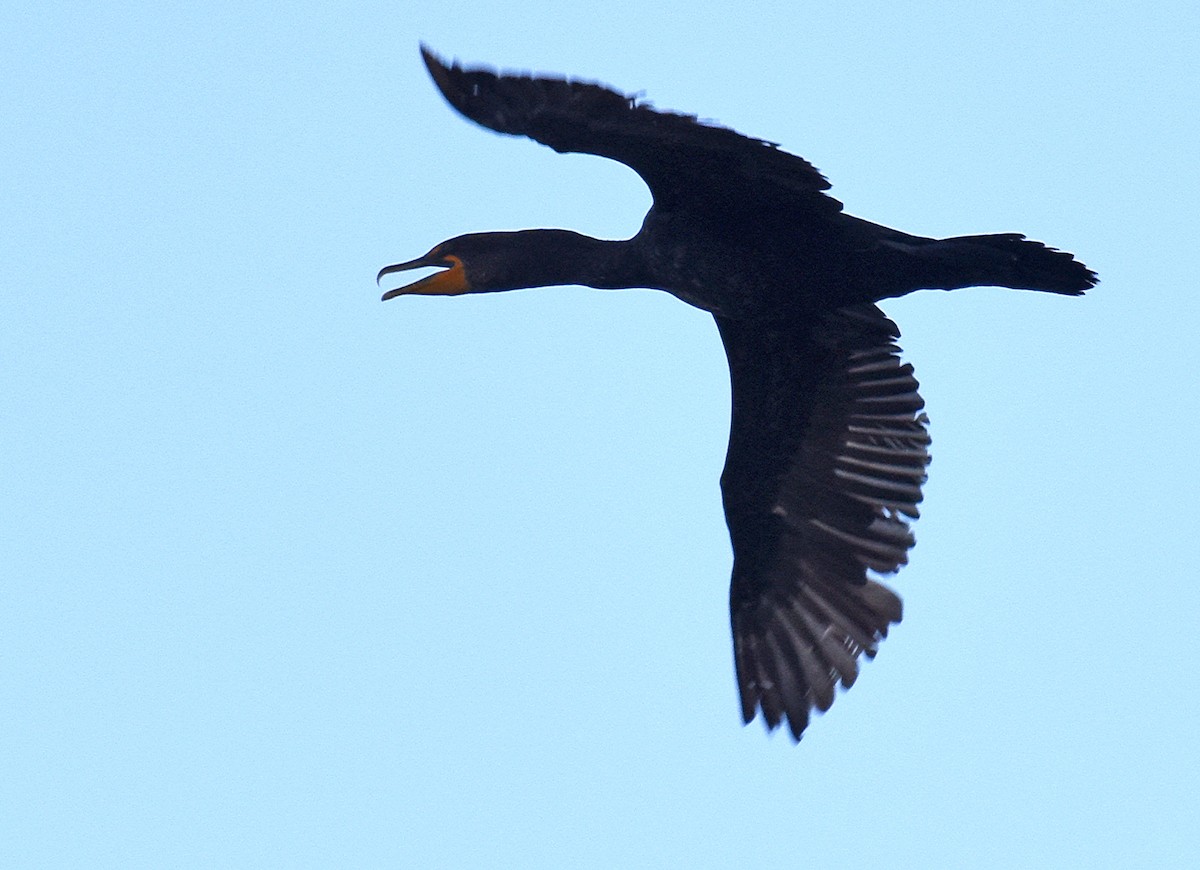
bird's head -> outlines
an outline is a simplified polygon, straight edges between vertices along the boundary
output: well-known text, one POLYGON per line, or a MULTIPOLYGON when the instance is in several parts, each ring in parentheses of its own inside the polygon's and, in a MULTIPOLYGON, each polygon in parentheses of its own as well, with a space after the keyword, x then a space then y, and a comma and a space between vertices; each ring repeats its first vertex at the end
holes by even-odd
POLYGON ((385 301, 401 295, 458 295, 471 292, 475 288, 467 275, 466 267, 461 250, 464 236, 441 243, 422 256, 409 261, 386 266, 378 272, 377 283, 389 274, 429 267, 433 267, 440 270, 413 283, 387 291, 381 298, 385 301))
POLYGON ((625 243, 604 242, 566 230, 554 229, 531 229, 509 232, 469 233, 440 243, 423 256, 407 262, 386 266, 379 273, 378 278, 398 272, 431 267, 441 270, 412 283, 386 292, 382 298, 386 300, 402 295, 460 295, 569 284, 582 284, 595 287, 643 286, 636 278, 626 281, 624 272, 618 271, 615 280, 607 276, 607 271, 625 243))
POLYGON ((378 274, 378 280, 390 274, 432 266, 441 270, 412 283, 386 292, 382 297, 384 301, 402 295, 455 295, 506 290, 537 286, 536 254, 541 231, 469 233, 440 243, 424 255, 413 260, 384 267, 378 274))

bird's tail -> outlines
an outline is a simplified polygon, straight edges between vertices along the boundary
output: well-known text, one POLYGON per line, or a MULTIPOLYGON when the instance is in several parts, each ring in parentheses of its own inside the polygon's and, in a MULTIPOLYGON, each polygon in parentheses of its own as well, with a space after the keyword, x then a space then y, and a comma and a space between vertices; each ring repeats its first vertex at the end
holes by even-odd
POLYGON ((977 286, 992 286, 1048 292, 1066 295, 1080 295, 1097 283, 1097 275, 1069 254, 1030 240, 1019 234, 990 234, 954 237, 935 241, 921 248, 919 254, 927 269, 928 283, 923 282, 929 289, 953 289, 977 286))

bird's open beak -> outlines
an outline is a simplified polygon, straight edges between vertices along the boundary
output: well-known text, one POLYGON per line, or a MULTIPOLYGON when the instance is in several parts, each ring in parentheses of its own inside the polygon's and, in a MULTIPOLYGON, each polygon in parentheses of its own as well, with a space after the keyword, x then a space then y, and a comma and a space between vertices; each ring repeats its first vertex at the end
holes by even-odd
POLYGON ((384 267, 377 276, 377 283, 386 275, 404 271, 426 267, 436 267, 442 270, 408 285, 388 291, 382 295, 382 302, 401 295, 457 295, 470 292, 470 286, 466 278, 462 262, 458 257, 435 255, 431 253, 414 260, 384 267))

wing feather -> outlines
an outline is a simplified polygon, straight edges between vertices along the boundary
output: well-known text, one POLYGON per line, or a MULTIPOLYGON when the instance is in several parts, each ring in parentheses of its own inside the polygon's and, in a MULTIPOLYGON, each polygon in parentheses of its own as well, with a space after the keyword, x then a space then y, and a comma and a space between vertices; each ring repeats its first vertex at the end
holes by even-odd
POLYGON ((696 116, 657 110, 633 97, 594 83, 478 68, 465 69, 457 63, 446 63, 422 45, 422 56, 433 80, 449 104, 468 119, 502 134, 526 136, 561 153, 587 153, 620 161, 636 171, 649 186, 658 207, 665 209, 685 201, 694 209, 698 196, 710 201, 713 206, 727 209, 735 202, 757 203, 781 195, 809 208, 827 212, 841 210, 840 202, 822 193, 830 184, 807 160, 779 149, 776 143, 745 136, 734 130, 698 120, 696 116))
POLYGON ((798 323, 717 320, 730 363, 733 399, 732 434, 721 486, 735 555, 730 594, 736 665, 744 718, 749 722, 760 709, 769 729, 785 721, 798 740, 814 708, 823 712, 833 703, 837 682, 849 688, 858 676, 858 656, 872 657, 889 626, 902 618, 900 597, 867 573, 891 574, 904 564, 914 541, 906 519, 917 517, 929 454, 923 403, 911 366, 899 361, 898 330, 874 305, 859 305, 798 323))

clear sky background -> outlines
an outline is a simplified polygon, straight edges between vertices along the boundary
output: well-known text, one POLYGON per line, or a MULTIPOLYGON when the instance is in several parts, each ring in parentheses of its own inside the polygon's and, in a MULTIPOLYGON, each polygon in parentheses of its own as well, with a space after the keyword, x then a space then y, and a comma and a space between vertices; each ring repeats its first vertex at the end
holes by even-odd
POLYGON ((19 3, 0 13, 0 859, 5 867, 1196 867, 1200 859, 1197 511, 1200 404, 1197 281, 1200 15, 1195 3, 694 3, 405 0, 332 4, 19 3), (738 720, 726 610, 730 554, 717 488, 729 419, 726 366, 712 319, 663 294, 558 288, 469 298, 378 301, 374 272, 462 232, 556 225, 613 238, 635 233, 649 197, 630 170, 475 129, 442 104, 417 57, 418 41, 468 61, 593 78, 781 143, 819 166, 851 213, 927 236, 1016 230, 1078 254, 1104 282, 1081 300, 985 288, 889 301, 930 410, 934 459, 912 564, 895 579, 907 614, 871 665, 797 746, 738 720))

